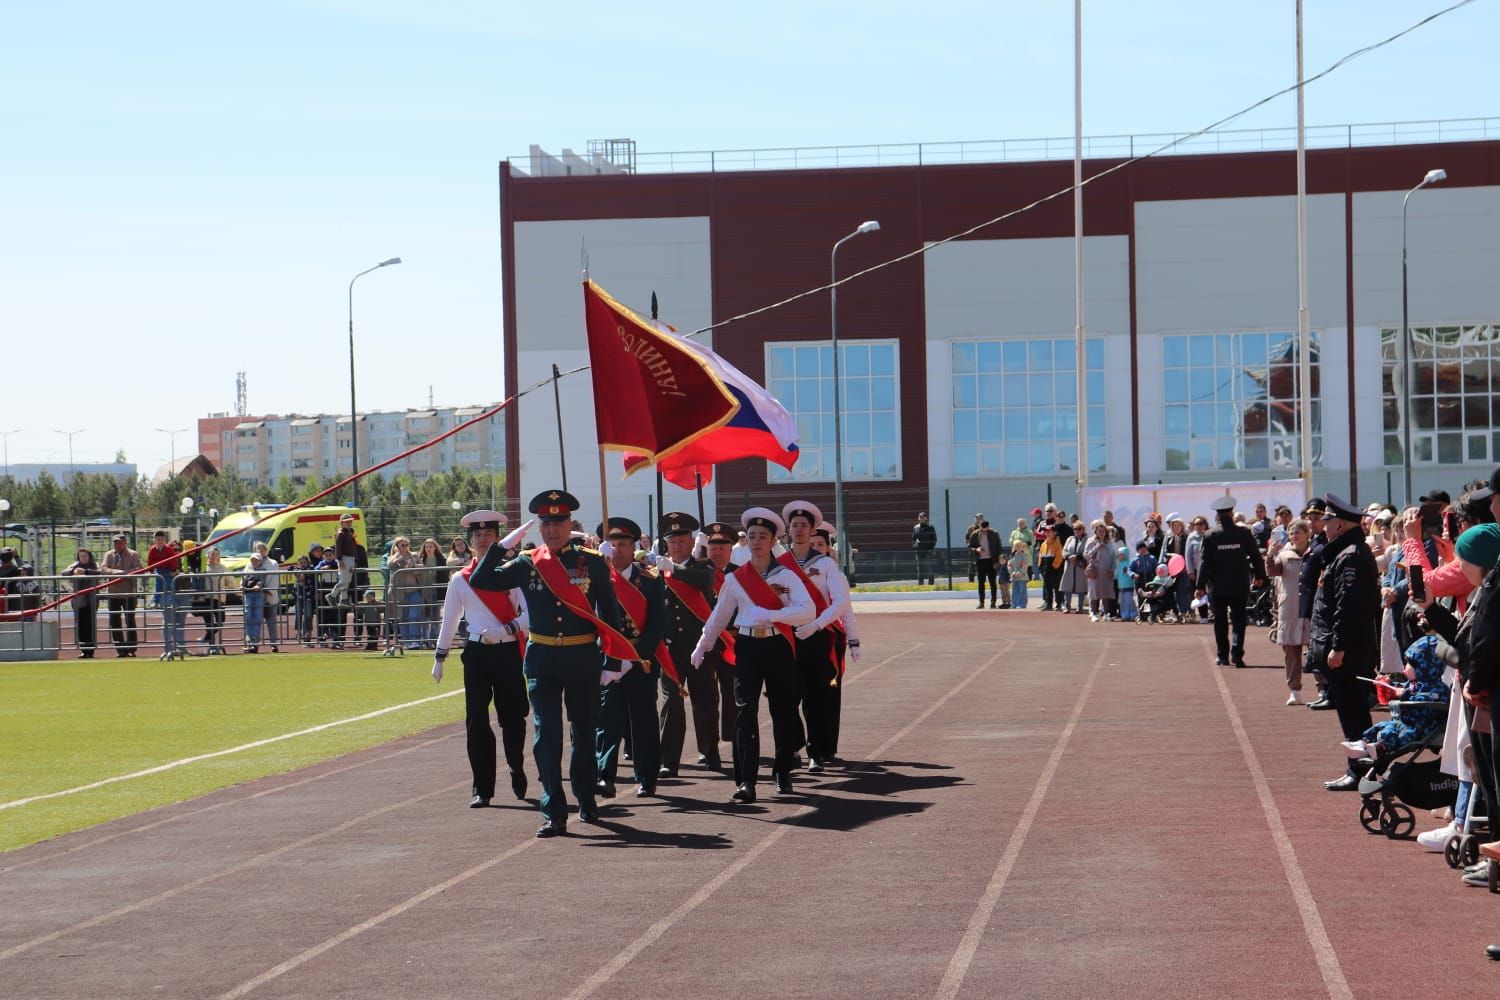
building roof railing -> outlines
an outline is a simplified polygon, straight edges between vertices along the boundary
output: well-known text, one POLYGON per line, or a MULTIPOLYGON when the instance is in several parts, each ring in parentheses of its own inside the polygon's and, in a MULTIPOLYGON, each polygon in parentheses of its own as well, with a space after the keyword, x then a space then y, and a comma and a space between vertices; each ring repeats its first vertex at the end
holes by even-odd
MULTIPOLYGON (((549 154, 536 145, 526 154, 506 158, 520 176, 587 176, 601 174, 647 174, 993 163, 1071 159, 1074 151, 1074 137, 1045 138, 662 152, 634 152, 626 163, 594 148, 582 156, 566 148, 561 155, 549 154)), ((1293 149, 1296 145, 1296 129, 1292 127, 1214 131, 1186 138, 1192 133, 1151 133, 1083 137, 1084 157, 1100 159, 1124 159, 1147 154, 1175 142, 1164 154, 1178 155, 1252 152, 1293 149)), ((1308 149, 1471 141, 1500 139, 1500 117, 1314 126, 1305 130, 1308 149)))

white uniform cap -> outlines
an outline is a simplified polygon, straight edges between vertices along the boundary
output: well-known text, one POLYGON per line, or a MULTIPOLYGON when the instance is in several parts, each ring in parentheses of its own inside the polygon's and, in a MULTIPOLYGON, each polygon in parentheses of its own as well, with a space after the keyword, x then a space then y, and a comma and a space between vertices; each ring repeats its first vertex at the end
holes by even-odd
POLYGON ((741 519, 742 526, 747 529, 754 525, 760 525, 768 528, 776 535, 784 533, 786 529, 785 523, 781 516, 771 509, 763 507, 752 507, 743 512, 741 519))
POLYGON ((462 517, 460 525, 466 528, 479 527, 493 527, 497 529, 504 526, 509 522, 506 516, 494 510, 482 509, 470 512, 462 517))
POLYGON ((801 514, 810 517, 814 528, 824 520, 821 510, 808 500, 793 500, 783 507, 781 516, 784 522, 789 522, 795 514, 801 514))

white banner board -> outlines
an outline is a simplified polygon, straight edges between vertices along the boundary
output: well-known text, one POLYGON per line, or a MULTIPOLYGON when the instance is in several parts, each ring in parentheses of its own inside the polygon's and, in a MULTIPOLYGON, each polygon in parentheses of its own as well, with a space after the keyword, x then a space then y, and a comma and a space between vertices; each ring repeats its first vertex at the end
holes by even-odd
POLYGON ((1134 540, 1141 532, 1141 526, 1147 515, 1153 512, 1166 516, 1177 512, 1187 521, 1196 515, 1204 515, 1212 526, 1214 519, 1211 502, 1226 494, 1235 497, 1238 509, 1251 518, 1255 503, 1263 503, 1272 514, 1278 504, 1285 504, 1299 516, 1307 501, 1302 479, 1293 479, 1215 483, 1105 486, 1084 488, 1082 517, 1089 522, 1099 518, 1106 509, 1112 511, 1116 522, 1125 528, 1127 540, 1134 540))

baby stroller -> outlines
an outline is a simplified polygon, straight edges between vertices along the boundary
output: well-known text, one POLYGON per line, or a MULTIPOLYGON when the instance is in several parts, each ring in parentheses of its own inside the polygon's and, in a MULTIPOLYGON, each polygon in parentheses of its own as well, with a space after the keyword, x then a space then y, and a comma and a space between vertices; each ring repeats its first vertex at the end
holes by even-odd
POLYGON ((1250 624, 1259 627, 1271 627, 1276 623, 1277 609, 1273 584, 1268 580, 1252 586, 1251 592, 1247 598, 1247 619, 1250 624))
MULTIPOLYGON (((1371 833, 1379 832, 1391 839, 1408 839, 1413 835, 1415 824, 1414 809, 1435 809, 1456 804, 1459 779, 1440 770, 1443 731, 1439 728, 1422 741, 1409 743, 1382 754, 1371 762, 1358 787, 1361 797, 1359 819, 1362 826, 1371 833)), ((1400 702, 1392 702, 1393 711, 1399 711, 1400 702)), ((1429 708, 1430 703, 1419 703, 1429 708)))
POLYGON ((1175 613, 1175 596, 1176 578, 1172 576, 1155 575, 1139 589, 1141 602, 1137 622, 1161 622, 1170 614, 1175 613))

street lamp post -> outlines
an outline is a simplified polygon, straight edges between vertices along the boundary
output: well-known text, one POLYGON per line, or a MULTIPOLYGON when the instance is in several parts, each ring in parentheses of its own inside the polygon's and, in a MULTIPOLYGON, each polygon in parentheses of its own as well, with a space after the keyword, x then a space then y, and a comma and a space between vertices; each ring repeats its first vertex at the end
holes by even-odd
POLYGON ((77 433, 82 433, 84 429, 76 429, 74 430, 55 430, 56 433, 66 436, 68 438, 69 460, 69 479, 76 477, 76 470, 74 464, 73 438, 77 433))
MULTIPOLYGON (((357 274, 350 280, 348 295, 348 320, 351 422, 351 475, 357 477, 359 471, 358 454, 357 415, 354 354, 354 329, 352 307, 352 298, 354 283, 364 275, 385 267, 402 263, 401 257, 393 257, 382 261, 376 265, 357 274)), ((355 506, 359 506, 359 492, 358 479, 354 478, 351 483, 352 497, 355 506)))
POLYGON ((862 223, 851 233, 835 242, 832 248, 830 262, 832 282, 830 286, 832 354, 833 361, 835 476, 835 513, 839 563, 847 573, 848 561, 847 533, 844 522, 842 487, 841 381, 837 323, 837 254, 840 247, 846 242, 858 236, 878 231, 880 227, 879 221, 871 220, 862 223))
POLYGON ((175 467, 175 433, 185 433, 187 429, 173 429, 153 428, 158 432, 169 435, 170 460, 169 469, 169 476, 176 475, 177 471, 175 467))
POLYGON ((8 458, 8 437, 16 433, 20 433, 19 429, 12 429, 12 430, 0 432, 0 442, 3 442, 4 460, 4 476, 8 478, 10 474, 8 458))
POLYGON ((1402 437, 1404 492, 1404 502, 1410 505, 1412 496, 1411 418, 1411 381, 1408 271, 1407 236, 1407 205, 1412 194, 1424 187, 1446 179, 1446 171, 1440 168, 1428 171, 1424 179, 1404 195, 1402 209, 1402 246, 1401 263, 1402 309, 1402 334, 1400 355, 1402 376, 1402 437))

